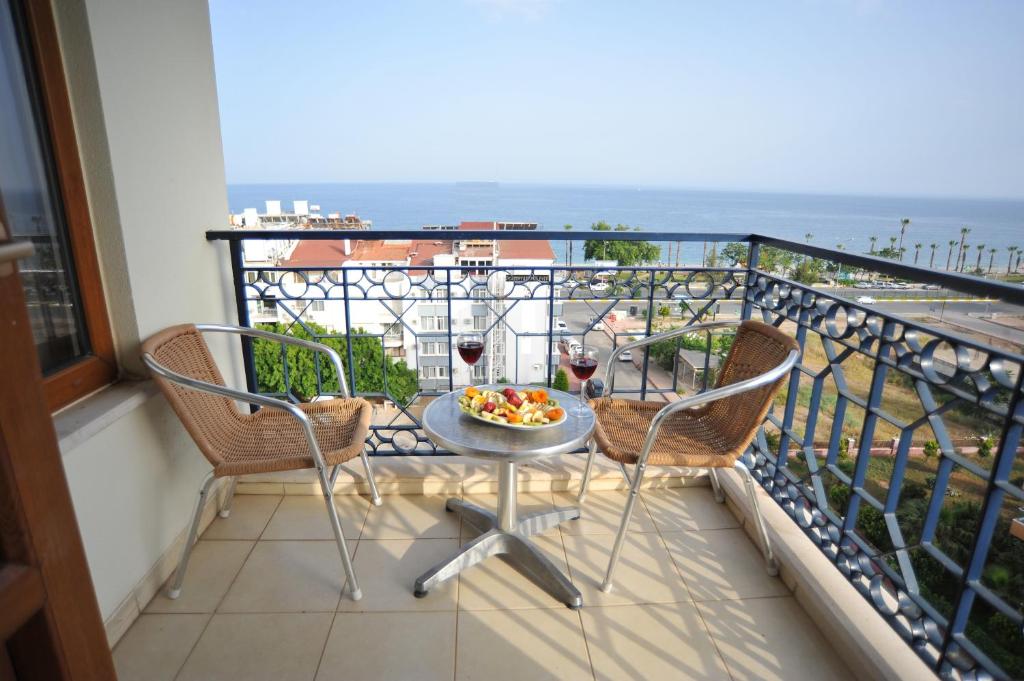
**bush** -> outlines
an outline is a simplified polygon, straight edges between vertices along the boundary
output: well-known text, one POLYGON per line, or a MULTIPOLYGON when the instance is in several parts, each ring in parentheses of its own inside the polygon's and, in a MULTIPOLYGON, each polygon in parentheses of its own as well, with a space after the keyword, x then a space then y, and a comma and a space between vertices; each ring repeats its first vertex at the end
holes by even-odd
POLYGON ((991 456, 995 443, 993 436, 988 435, 979 438, 978 452, 978 456, 983 459, 986 459, 991 456))
POLYGON ((931 459, 939 453, 939 446, 936 440, 930 440, 925 443, 923 452, 926 459, 931 459))
POLYGON ((563 368, 559 368, 556 373, 552 385, 553 389, 564 391, 568 391, 569 387, 569 382, 567 374, 563 368))

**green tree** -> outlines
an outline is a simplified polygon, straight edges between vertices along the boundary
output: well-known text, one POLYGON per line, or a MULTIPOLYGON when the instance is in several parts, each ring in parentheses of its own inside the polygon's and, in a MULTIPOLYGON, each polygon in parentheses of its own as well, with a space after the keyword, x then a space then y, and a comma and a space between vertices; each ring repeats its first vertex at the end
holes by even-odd
POLYGON ((965 239, 967 235, 971 232, 971 228, 965 226, 960 229, 960 239, 957 260, 958 265, 960 261, 965 248, 965 239))
POLYGON ((902 261, 903 244, 904 236, 908 227, 912 221, 908 218, 902 218, 900 221, 900 225, 899 246, 898 250, 900 254, 899 259, 902 261))
POLYGON ((552 388, 556 390, 567 391, 569 390, 569 382, 567 374, 565 370, 560 367, 556 372, 552 384, 552 388))
MULTIPOLYGON (((636 241, 593 239, 589 239, 584 242, 584 257, 589 260, 616 260, 619 266, 628 267, 644 263, 657 261, 660 257, 661 252, 658 246, 646 241, 636 241)), ((632 230, 629 226, 620 224, 614 227, 602 221, 591 225, 592 230, 598 232, 608 232, 613 231, 622 232, 632 230)))
POLYGON ((924 443, 923 452, 926 459, 930 459, 936 456, 939 452, 940 448, 938 442, 934 440, 929 440, 924 443))
POLYGON ((746 244, 739 242, 733 242, 725 245, 722 249, 721 256, 729 265, 734 266, 747 262, 749 252, 749 248, 746 244))
MULTIPOLYGON (((317 388, 317 362, 312 351, 294 346, 285 346, 286 363, 282 357, 282 346, 274 341, 257 339, 252 343, 259 392, 283 394, 289 391, 301 400, 307 401, 321 393, 335 393, 340 391, 337 375, 330 360, 322 355, 319 359, 321 390, 317 388), (285 365, 289 374, 285 381, 285 365)), ((351 341, 357 393, 384 393, 398 403, 407 405, 419 390, 416 372, 408 367, 403 360, 396 361, 384 355, 381 341, 376 338, 359 336, 365 332, 362 328, 353 329, 351 341)), ((286 333, 297 338, 317 341, 338 351, 347 372, 348 348, 345 339, 331 337, 327 328, 306 321, 307 329, 297 325, 290 328, 280 323, 260 324, 259 328, 276 333, 286 333)))

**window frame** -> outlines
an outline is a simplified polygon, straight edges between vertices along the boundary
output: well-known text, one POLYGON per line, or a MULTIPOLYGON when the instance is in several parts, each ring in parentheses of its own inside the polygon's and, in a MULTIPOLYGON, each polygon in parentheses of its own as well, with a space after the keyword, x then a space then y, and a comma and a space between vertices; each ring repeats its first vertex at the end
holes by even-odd
POLYGON ((16 10, 22 13, 27 32, 29 69, 33 74, 28 86, 37 96, 43 112, 43 119, 36 122, 43 132, 53 163, 73 263, 90 351, 72 364, 42 378, 48 408, 53 412, 115 381, 119 374, 115 349, 96 249, 93 228, 61 52, 51 3, 16 2, 16 10))

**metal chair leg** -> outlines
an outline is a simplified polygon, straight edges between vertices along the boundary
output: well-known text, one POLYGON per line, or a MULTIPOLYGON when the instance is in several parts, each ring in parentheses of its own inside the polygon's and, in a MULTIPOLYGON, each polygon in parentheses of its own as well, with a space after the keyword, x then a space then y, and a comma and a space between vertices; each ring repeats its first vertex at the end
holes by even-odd
POLYGON ((592 439, 589 444, 589 451, 582 478, 580 491, 577 498, 578 504, 584 502, 592 471, 593 463, 595 458, 597 445, 596 440, 592 439))
POLYGON ((371 500, 374 506, 380 506, 382 502, 375 480, 374 474, 368 454, 365 450, 361 454, 361 458, 364 466, 369 484, 371 496, 371 500))
POLYGON ((363 597, 357 582, 355 573, 350 556, 347 550, 347 544, 343 534, 340 522, 334 502, 333 490, 325 469, 321 468, 317 470, 321 485, 332 530, 338 547, 351 596, 354 601, 358 601, 363 597))
POLYGON ((219 516, 225 519, 229 517, 237 483, 237 476, 230 477, 223 501, 219 510, 219 516))
POLYGON ((623 546, 644 475, 646 467, 646 462, 638 462, 634 472, 626 505, 619 530, 615 540, 604 581, 600 587, 603 592, 608 593, 612 590, 613 575, 623 546))
POLYGON ((753 478, 748 468, 741 461, 737 460, 734 467, 739 469, 744 479, 746 490, 751 503, 752 511, 763 551, 767 573, 772 576, 778 575, 779 570, 761 512, 753 478))
POLYGON ((212 471, 207 474, 202 483, 193 513, 187 538, 172 584, 165 593, 169 599, 176 599, 180 596, 184 577, 193 547, 196 541, 203 511, 205 507, 209 491, 215 479, 212 471))
POLYGON ((725 496, 722 490, 720 482, 718 478, 716 467, 710 467, 708 470, 714 497, 716 501, 721 504, 725 502, 725 496))

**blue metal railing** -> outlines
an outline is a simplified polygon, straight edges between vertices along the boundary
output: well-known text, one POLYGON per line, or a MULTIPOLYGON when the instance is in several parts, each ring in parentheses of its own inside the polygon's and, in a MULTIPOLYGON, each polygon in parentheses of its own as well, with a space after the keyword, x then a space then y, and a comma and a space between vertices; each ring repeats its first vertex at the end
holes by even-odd
MULTIPOLYGON (((771 249, 1024 306, 1024 289, 1010 284, 750 234, 676 234, 633 232, 430 232, 430 240, 477 239, 616 240, 741 242, 748 244, 747 260, 732 267, 676 267, 672 266, 416 267, 414 275, 402 268, 340 267, 316 270, 247 265, 242 258, 242 239, 423 239, 424 232, 260 231, 210 231, 208 239, 229 241, 240 323, 248 325, 253 302, 271 302, 292 330, 336 343, 347 352, 346 378, 355 394, 396 401, 395 416, 375 425, 371 445, 376 453, 429 454, 437 451, 417 426, 421 401, 463 383, 453 377, 454 311, 461 300, 489 307, 491 341, 541 342, 544 371, 532 377, 549 386, 555 378, 550 351, 565 334, 553 326, 557 303, 576 318, 576 334, 614 347, 628 336, 656 333, 658 313, 667 307, 672 325, 692 324, 715 313, 760 319, 793 332, 805 352, 747 455, 756 479, 914 650, 944 678, 1024 677, 1024 543, 1010 536, 1007 525, 1024 501, 1024 457, 1019 453, 1024 414, 1021 349, 987 344, 938 324, 885 311, 850 299, 838 288, 822 289, 761 269, 762 256, 771 249), (449 343, 442 362, 447 374, 404 397, 395 395, 388 382, 404 370, 383 352, 386 330, 367 331, 351 320, 356 307, 369 305, 392 311, 390 320, 414 339, 438 339, 449 343), (424 330, 405 317, 421 303, 441 305, 449 322, 444 330, 424 330), (376 385, 361 375, 355 345, 367 342, 381 345, 381 372, 376 385), (338 307, 339 321, 332 330, 313 326, 307 304, 315 300, 338 307), (647 313, 628 328, 602 323, 622 304, 647 313), (523 330, 508 327, 516 307, 526 307, 545 322, 523 330), (599 275, 610 283, 604 292, 589 287, 599 275)), ((663 400, 681 388, 679 353, 671 348, 655 357, 648 349, 639 362, 636 385, 618 391, 663 400), (671 367, 655 366, 669 355, 671 367)), ((244 347, 250 389, 268 389, 258 372, 253 346, 244 347)), ((287 355, 282 357, 280 392, 296 398, 287 355)), ((704 343, 703 381, 708 380, 712 343, 704 343)), ((510 381, 523 382, 518 364, 506 370, 510 381)), ((314 357, 317 392, 326 387, 314 357)))

